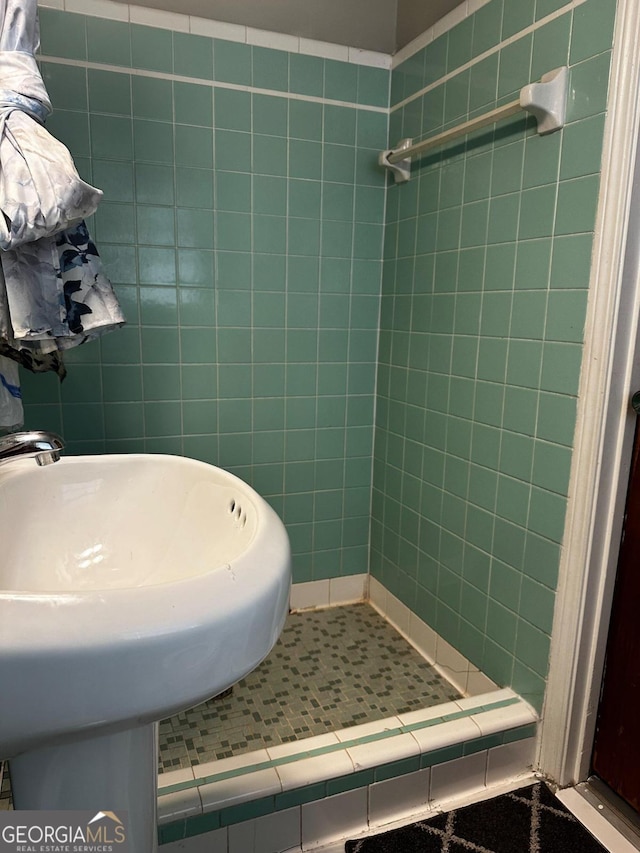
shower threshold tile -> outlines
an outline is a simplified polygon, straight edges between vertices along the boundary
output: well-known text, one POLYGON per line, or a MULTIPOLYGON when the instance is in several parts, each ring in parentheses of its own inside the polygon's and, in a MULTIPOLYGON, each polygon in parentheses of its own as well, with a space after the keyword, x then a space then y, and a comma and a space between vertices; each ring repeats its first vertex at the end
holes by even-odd
POLYGON ((232 691, 164 721, 160 725, 160 773, 199 765, 346 729, 372 723, 455 700, 461 695, 381 616, 367 602, 290 614, 282 634, 271 653, 259 667, 233 687, 232 691))

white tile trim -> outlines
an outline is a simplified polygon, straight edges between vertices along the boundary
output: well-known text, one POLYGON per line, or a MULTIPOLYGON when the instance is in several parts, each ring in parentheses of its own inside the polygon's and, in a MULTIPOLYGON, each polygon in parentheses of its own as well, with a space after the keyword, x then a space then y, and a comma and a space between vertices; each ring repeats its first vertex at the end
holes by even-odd
POLYGON ((247 27, 246 32, 247 43, 252 45, 274 49, 294 53, 300 53, 300 41, 299 37, 287 34, 278 33, 247 27))
POLYGON ((330 605, 336 605, 360 602, 366 600, 369 574, 363 573, 363 574, 343 576, 330 579, 330 605))
POLYGON ((282 792, 282 784, 276 770, 271 767, 240 776, 232 777, 205 784, 194 789, 199 792, 202 802, 202 812, 206 813, 244 803, 282 792))
POLYGON ((316 581, 305 582, 292 585, 290 605, 292 611, 341 605, 366 601, 367 595, 369 576, 364 573, 360 574, 338 577, 316 581))
POLYGON ((300 37, 300 53, 306 55, 313 56, 347 62, 349 61, 349 46, 336 44, 300 37))
MULTIPOLYGON (((129 21, 130 23, 187 33, 190 32, 189 18, 183 14, 145 7, 129 6, 129 21)), ((85 0, 88 8, 92 7, 95 0, 85 0)), ((84 14, 91 14, 85 10, 84 14)), ((66 9, 67 0, 65 0, 65 7, 66 9)))
POLYGON ((330 583, 327 578, 326 580, 315 581, 293 584, 291 590, 290 605, 291 611, 296 611, 321 607, 328 607, 330 599, 330 583))
POLYGON ((324 799, 305 804, 301 807, 302 829, 302 846, 304 850, 310 850, 330 841, 351 837, 352 833, 359 831, 361 826, 367 825, 368 815, 368 792, 366 788, 361 788, 328 797, 324 799))
POLYGON ((369 822, 378 826, 423 812, 429 807, 429 797, 431 768, 427 768, 396 777, 374 783, 369 786, 369 822))
POLYGON ((243 43, 247 43, 247 34, 246 27, 236 24, 208 19, 195 16, 189 16, 190 28, 190 33, 212 38, 243 43))
MULTIPOLYGON (((382 830, 387 831, 405 826, 409 823, 427 819, 446 810, 461 808, 511 792, 539 781, 533 773, 524 772, 512 777, 508 776, 496 783, 472 794, 461 792, 448 802, 445 809, 431 801, 424 810, 413 814, 410 818, 398 815, 396 819, 389 822, 385 819, 384 824, 376 823, 370 810, 369 826, 364 826, 359 834, 350 836, 353 839, 362 839, 378 833, 382 830)), ((318 848, 317 853, 344 853, 344 840, 340 843, 332 844, 318 848)))
POLYGON ((445 804, 455 797, 467 795, 482 791, 486 786, 486 771, 488 754, 480 752, 437 765, 432 768, 430 783, 430 800, 434 801, 436 808, 443 811, 449 810, 445 804))
POLYGON ((286 34, 171 12, 128 4, 115 3, 110 0, 39 0, 39 6, 83 14, 87 16, 118 20, 209 37, 252 44, 328 59, 336 59, 358 65, 390 69, 392 57, 388 54, 298 37, 286 34))
MULTIPOLYGON (((91 0, 91 6, 96 10, 95 17, 105 18, 110 20, 128 22, 129 20, 129 10, 127 6, 112 0, 91 0)), ((59 0, 55 5, 49 2, 39 2, 38 6, 45 6, 82 14, 87 14, 87 0, 59 0)))

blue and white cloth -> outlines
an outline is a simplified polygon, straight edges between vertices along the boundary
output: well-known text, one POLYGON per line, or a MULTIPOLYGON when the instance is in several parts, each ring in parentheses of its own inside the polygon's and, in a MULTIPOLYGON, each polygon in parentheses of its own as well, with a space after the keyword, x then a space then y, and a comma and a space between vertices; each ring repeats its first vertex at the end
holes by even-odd
MULTIPOLYGON (((0 356, 16 361, 34 372, 52 370, 64 377, 63 351, 121 326, 125 320, 84 221, 97 207, 103 192, 86 183, 78 174, 68 149, 45 130, 44 121, 53 110, 34 56, 39 44, 36 0, 0 0, 0 356)), ((0 381, 0 395, 8 393, 0 381)), ((10 428, 0 419, 0 430, 10 428)))

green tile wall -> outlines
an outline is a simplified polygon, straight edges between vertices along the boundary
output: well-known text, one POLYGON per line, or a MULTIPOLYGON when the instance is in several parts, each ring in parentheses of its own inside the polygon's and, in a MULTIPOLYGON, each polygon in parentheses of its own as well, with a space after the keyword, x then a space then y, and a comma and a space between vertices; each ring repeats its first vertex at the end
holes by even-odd
POLYGON ((397 67, 391 76, 383 70, 44 9, 41 13, 42 44, 43 72, 56 109, 50 128, 70 146, 82 173, 106 191, 92 226, 130 322, 125 330, 69 354, 70 376, 60 390, 54 377, 23 376, 28 424, 62 430, 72 452, 156 451, 182 453, 229 467, 265 495, 286 520, 295 555, 294 580, 305 581, 366 570, 371 546, 370 572, 500 684, 509 684, 540 707, 544 687, 571 458, 616 0, 588 0, 575 8, 556 0, 493 0, 397 67), (408 185, 388 185, 376 164, 378 150, 407 136, 421 137, 513 99, 522 86, 563 63, 572 69, 567 126, 552 136, 538 138, 533 121, 518 117, 421 159, 408 185), (86 67, 87 62, 117 66, 117 71, 86 67))
POLYGON ((378 150, 386 144, 389 71, 45 9, 40 12, 43 75, 55 108, 49 127, 70 147, 82 174, 104 190, 104 199, 90 226, 129 320, 126 329, 68 353, 69 378, 59 388, 54 376, 22 376, 28 426, 50 427, 63 433, 70 452, 163 452, 183 454, 220 465, 243 477, 270 501, 286 522, 294 553, 294 580, 298 582, 367 571, 369 535, 374 402, 386 178, 376 164, 378 150), (246 91, 211 85, 211 81, 248 86, 246 91), (87 67, 87 62, 115 66, 114 71, 87 67), (323 97, 346 105, 324 104, 323 97))
POLYGON ((566 506, 599 175, 615 0, 589 0, 575 9, 558 2, 493 0, 395 69, 392 78, 390 144, 408 136, 418 138, 513 99, 522 85, 561 65, 570 65, 571 81, 567 126, 559 133, 539 138, 532 119, 516 118, 425 156, 413 169, 409 184, 388 186, 373 487, 372 574, 492 678, 515 689, 540 707, 547 670, 554 597, 566 506), (392 106, 421 93, 398 109, 392 106))

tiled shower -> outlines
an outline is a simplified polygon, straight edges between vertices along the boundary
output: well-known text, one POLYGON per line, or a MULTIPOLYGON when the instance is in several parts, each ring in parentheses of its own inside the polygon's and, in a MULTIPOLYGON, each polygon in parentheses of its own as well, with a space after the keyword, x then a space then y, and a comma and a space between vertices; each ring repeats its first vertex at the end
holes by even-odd
POLYGON ((70 452, 178 452, 229 468, 264 495, 285 520, 292 544, 294 584, 370 572, 390 593, 498 684, 512 687, 539 711, 543 700, 574 432, 616 0, 490 0, 449 28, 436 28, 389 66, 383 57, 337 47, 314 56, 276 38, 270 46, 46 8, 41 10, 42 70, 56 111, 49 126, 70 148, 83 175, 106 192, 92 228, 130 323, 124 330, 69 353, 69 378, 22 376, 28 425, 62 431, 70 452), (403 138, 427 135, 517 97, 520 87, 562 64, 571 67, 567 126, 557 134, 539 138, 533 120, 514 119, 422 158, 404 186, 391 183, 377 163, 378 152, 403 138))

